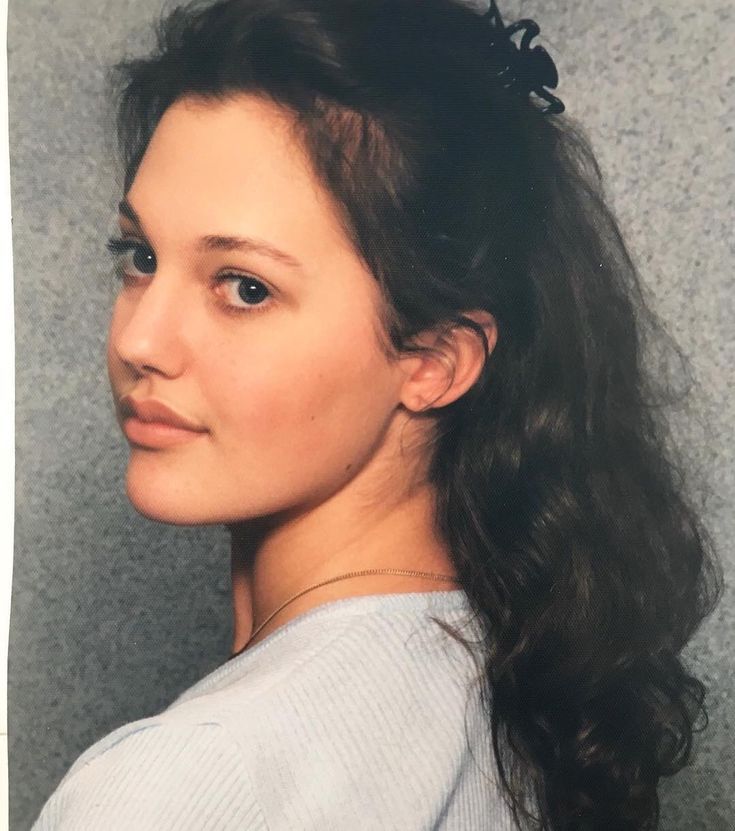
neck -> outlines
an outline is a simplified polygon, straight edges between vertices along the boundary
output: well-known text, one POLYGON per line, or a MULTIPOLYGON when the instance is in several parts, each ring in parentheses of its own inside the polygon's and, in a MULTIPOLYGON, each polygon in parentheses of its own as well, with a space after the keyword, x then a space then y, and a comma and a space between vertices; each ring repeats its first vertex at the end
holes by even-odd
POLYGON ((368 575, 337 581, 310 591, 290 603, 251 638, 252 632, 283 603, 295 594, 323 581, 347 572, 368 569, 396 568, 451 575, 456 574, 448 550, 434 530, 434 492, 427 485, 390 501, 382 500, 367 510, 356 484, 350 483, 335 496, 315 507, 291 515, 245 522, 230 527, 232 538, 232 574, 234 625, 233 653, 252 646, 292 618, 328 601, 357 595, 414 591, 444 591, 457 588, 458 584, 424 577, 389 575, 368 575))

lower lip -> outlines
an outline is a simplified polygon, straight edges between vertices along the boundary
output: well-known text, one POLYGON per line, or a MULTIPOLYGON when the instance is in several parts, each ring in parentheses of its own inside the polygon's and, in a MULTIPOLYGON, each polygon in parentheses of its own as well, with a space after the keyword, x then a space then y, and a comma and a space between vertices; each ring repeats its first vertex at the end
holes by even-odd
POLYGON ((201 431, 195 431, 173 426, 162 422, 145 422, 135 417, 128 417, 123 424, 123 430, 127 438, 134 444, 152 448, 165 448, 190 442, 205 434, 201 431))

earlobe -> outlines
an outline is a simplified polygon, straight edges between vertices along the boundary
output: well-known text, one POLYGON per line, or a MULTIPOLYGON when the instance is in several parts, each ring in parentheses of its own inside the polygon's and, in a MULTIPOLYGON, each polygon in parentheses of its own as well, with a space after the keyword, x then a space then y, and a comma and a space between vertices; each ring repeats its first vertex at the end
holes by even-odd
MULTIPOLYGON (((454 324, 446 327, 429 331, 416 340, 418 344, 426 348, 425 352, 408 355, 403 359, 406 376, 402 391, 401 401, 410 411, 419 412, 448 405, 457 400, 476 383, 485 365, 485 348, 479 332, 468 326, 454 324)), ((497 327, 494 317, 484 310, 474 310, 463 315, 482 327, 488 346, 488 355, 492 352, 497 341, 497 327)))

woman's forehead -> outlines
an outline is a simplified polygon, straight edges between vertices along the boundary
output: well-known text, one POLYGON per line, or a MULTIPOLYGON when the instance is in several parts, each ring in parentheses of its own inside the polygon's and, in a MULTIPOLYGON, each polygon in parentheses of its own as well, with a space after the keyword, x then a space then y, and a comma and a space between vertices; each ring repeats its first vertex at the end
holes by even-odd
POLYGON ((160 186, 188 188, 194 183, 203 189, 217 189, 225 194, 230 189, 261 183, 273 186, 286 186, 297 193, 313 191, 315 182, 307 156, 289 128, 283 112, 248 95, 223 101, 207 102, 184 99, 172 105, 163 115, 152 136, 137 172, 136 181, 154 179, 160 186))
POLYGON ((251 95, 239 95, 220 101, 181 99, 165 112, 150 141, 128 194, 128 201, 143 218, 171 219, 175 217, 193 232, 236 236, 246 227, 254 234, 269 232, 290 239, 297 237, 308 243, 318 236, 322 245, 351 246, 344 233, 334 202, 315 174, 307 153, 293 130, 293 122, 287 111, 272 103, 251 95))

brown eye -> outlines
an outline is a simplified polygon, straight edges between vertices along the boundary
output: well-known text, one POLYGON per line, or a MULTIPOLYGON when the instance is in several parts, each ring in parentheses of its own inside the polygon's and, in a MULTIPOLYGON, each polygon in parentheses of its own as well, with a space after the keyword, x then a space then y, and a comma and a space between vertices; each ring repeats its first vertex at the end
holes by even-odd
POLYGON ((107 244, 107 248, 114 256, 117 262, 119 273, 135 276, 135 272, 141 275, 148 276, 155 272, 157 264, 154 252, 147 246, 137 241, 129 239, 110 239, 107 244))
POLYGON ((238 295, 245 303, 252 304, 260 304, 269 294, 267 288, 259 281, 249 278, 238 278, 239 284, 237 291, 238 295))
POLYGON ((156 268, 156 259, 154 253, 148 249, 138 246, 133 253, 132 259, 133 267, 141 272, 145 274, 151 274, 155 272, 156 268))
POLYGON ((268 307, 271 293, 267 286, 260 280, 251 276, 231 273, 223 275, 218 278, 218 283, 226 287, 223 294, 229 309, 237 311, 252 309, 253 310, 268 307))

